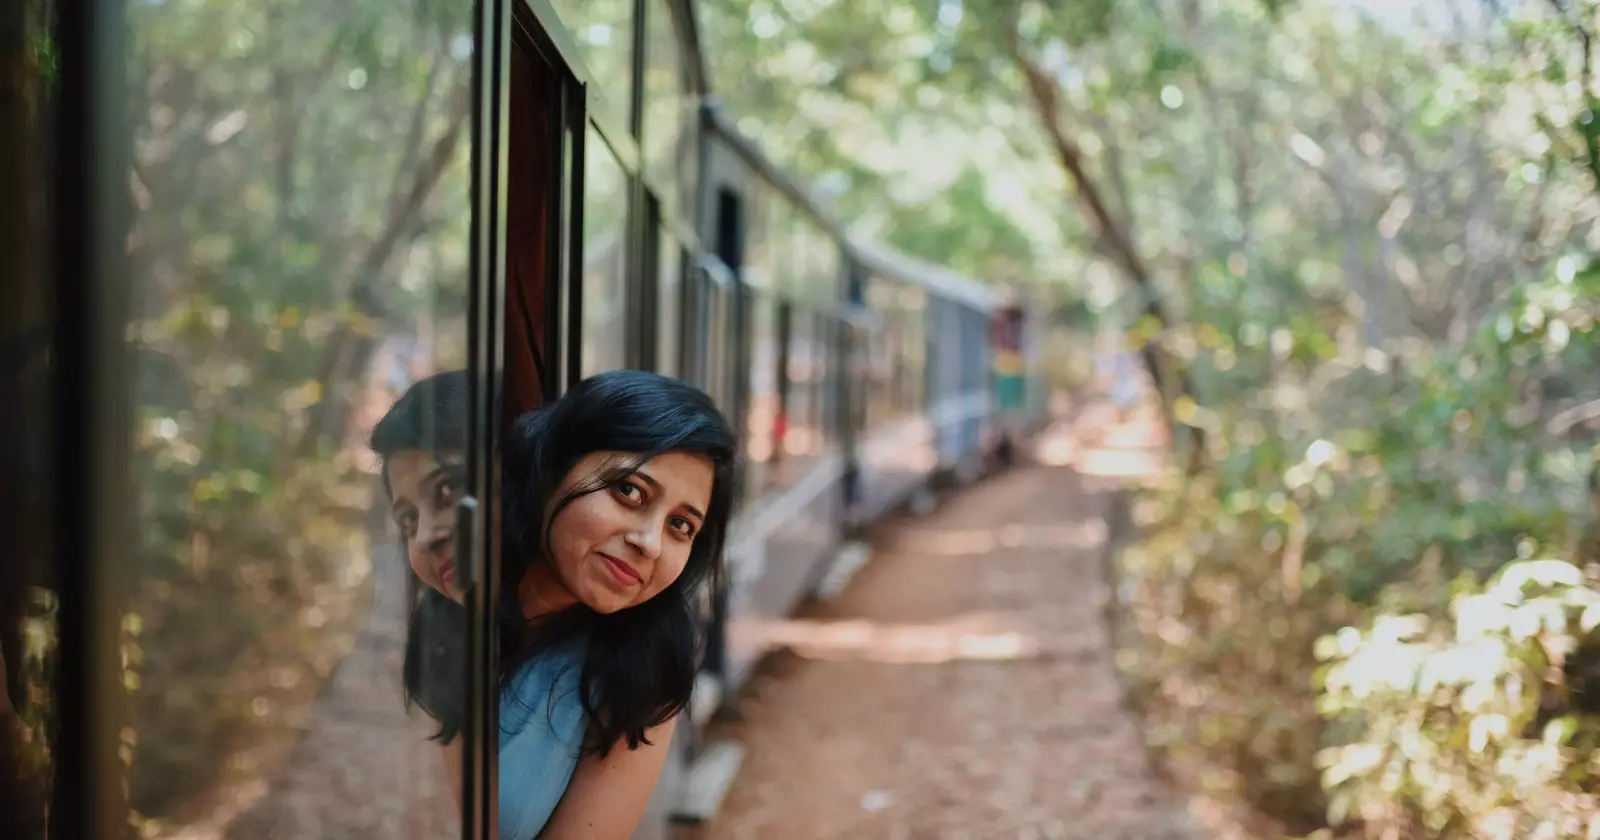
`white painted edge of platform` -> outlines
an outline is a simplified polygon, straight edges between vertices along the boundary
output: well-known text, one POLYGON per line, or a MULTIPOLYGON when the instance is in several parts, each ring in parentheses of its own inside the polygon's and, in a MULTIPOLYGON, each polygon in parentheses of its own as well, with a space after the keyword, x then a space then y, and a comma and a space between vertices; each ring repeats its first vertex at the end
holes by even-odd
POLYGON ((924 484, 916 489, 909 500, 908 509, 915 518, 922 519, 932 514, 937 507, 937 500, 932 490, 924 484))
POLYGON ((710 821, 718 811, 740 769, 745 753, 743 745, 734 741, 726 740, 709 744, 688 768, 681 789, 680 801, 672 817, 678 820, 700 822, 710 821))
POLYGON ((823 601, 835 599, 871 558, 871 549, 865 542, 853 541, 839 547, 827 572, 816 587, 815 597, 823 601))

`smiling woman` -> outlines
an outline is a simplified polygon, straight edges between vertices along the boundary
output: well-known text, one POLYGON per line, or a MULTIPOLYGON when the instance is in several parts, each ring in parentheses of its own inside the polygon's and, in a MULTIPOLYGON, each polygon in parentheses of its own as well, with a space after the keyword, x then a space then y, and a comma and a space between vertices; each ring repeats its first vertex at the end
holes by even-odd
POLYGON ((702 585, 718 586, 721 552, 732 501, 735 444, 730 426, 706 394, 677 380, 641 371, 611 371, 586 380, 547 408, 521 417, 505 441, 502 631, 501 838, 629 837, 646 805, 664 760, 676 716, 686 706, 694 681, 698 648, 695 597, 702 585), (563 755, 576 763, 563 765, 546 748, 548 729, 536 725, 513 731, 518 701, 524 710, 549 708, 551 722, 583 720, 577 749, 563 755), (553 782, 563 787, 553 811, 540 806, 553 782))
MULTIPOLYGON (((639 371, 613 371, 589 379, 543 410, 524 415, 506 433, 503 469, 500 635, 499 837, 508 839, 628 837, 640 819, 665 758, 675 717, 687 704, 697 660, 695 595, 701 585, 715 585, 731 502, 734 446, 730 426, 705 394, 677 380, 639 371)), ((409 390, 374 430, 372 438, 413 578, 412 619, 408 628, 404 673, 407 698, 435 718, 455 787, 462 727, 463 589, 457 581, 454 544, 465 435, 466 375, 454 371, 423 380, 409 390)))

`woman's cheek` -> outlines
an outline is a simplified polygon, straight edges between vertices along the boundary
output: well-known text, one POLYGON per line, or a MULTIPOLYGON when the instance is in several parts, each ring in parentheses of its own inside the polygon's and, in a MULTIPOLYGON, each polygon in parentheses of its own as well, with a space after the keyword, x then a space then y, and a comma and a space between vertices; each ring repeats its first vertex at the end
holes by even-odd
POLYGON ((673 584, 683 572, 687 561, 687 548, 681 555, 674 557, 672 563, 659 569, 653 580, 650 593, 652 597, 673 584))

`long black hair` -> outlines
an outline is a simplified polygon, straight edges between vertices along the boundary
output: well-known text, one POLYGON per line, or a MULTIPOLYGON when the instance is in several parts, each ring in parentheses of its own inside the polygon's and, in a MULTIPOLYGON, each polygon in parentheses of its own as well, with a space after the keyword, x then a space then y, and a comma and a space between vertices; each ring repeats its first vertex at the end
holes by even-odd
POLYGON ((621 740, 631 749, 646 742, 645 731, 672 718, 688 704, 696 673, 700 643, 697 597, 705 586, 715 593, 722 583, 722 553, 733 500, 736 445, 732 427, 706 394, 683 382, 653 373, 626 370, 601 373, 584 381, 550 406, 519 417, 504 439, 502 580, 506 582, 501 604, 502 688, 525 663, 551 648, 581 637, 584 648, 579 694, 589 722, 586 750, 602 755, 621 740), (710 460, 715 476, 708 508, 680 576, 651 599, 611 614, 599 614, 581 605, 539 620, 535 629, 523 615, 515 586, 535 563, 551 563, 550 525, 563 509, 581 497, 617 485, 652 458, 670 451, 698 455, 710 460), (632 460, 581 480, 557 498, 569 473, 583 458, 597 452, 622 452, 632 460))
MULTIPOLYGON (((603 755, 621 740, 631 749, 647 742, 645 731, 670 719, 687 705, 697 669, 700 639, 697 594, 722 586, 722 553, 733 500, 736 445, 732 428, 707 395, 684 382, 642 371, 613 371, 590 377, 549 406, 519 417, 503 437, 501 595, 498 612, 502 692, 525 664, 550 649, 581 639, 584 649, 579 693, 589 722, 586 749, 603 755), (621 482, 654 456, 674 451, 704 456, 713 464, 714 482, 708 508, 680 577, 648 601, 605 616, 579 605, 531 623, 523 614, 518 585, 535 563, 550 563, 549 524, 573 501, 621 482), (550 505, 571 471, 584 457, 596 452, 622 452, 633 460, 578 482, 550 505)), ((410 607, 403 670, 405 697, 440 723, 435 739, 450 742, 464 728, 465 609, 419 581, 408 569, 410 607)), ((371 447, 384 460, 410 448, 430 452, 442 461, 465 452, 469 427, 466 373, 454 370, 415 383, 374 428, 371 447)))
MULTIPOLYGON (((467 641, 466 610, 441 593, 422 583, 406 563, 408 612, 401 679, 407 706, 416 705, 440 724, 434 738, 449 743, 464 727, 467 641)), ((382 473, 385 490, 389 490, 387 460, 404 451, 417 450, 429 453, 442 464, 458 462, 467 455, 470 428, 467 372, 459 370, 437 374, 414 383, 372 429, 370 447, 384 462, 382 473)))

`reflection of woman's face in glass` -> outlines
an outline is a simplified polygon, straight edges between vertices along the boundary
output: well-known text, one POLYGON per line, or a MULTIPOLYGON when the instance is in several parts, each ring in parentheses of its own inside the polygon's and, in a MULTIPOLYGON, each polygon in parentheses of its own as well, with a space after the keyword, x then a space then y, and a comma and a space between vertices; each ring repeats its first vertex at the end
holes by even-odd
MULTIPOLYGON (((555 583, 570 599, 604 615, 645 602, 673 583, 684 570, 696 535, 703 526, 714 484, 714 466, 703 456, 670 451, 648 461, 633 474, 601 490, 580 496, 560 511, 550 526, 549 544, 554 554, 554 581, 537 579, 550 577, 551 565, 536 564, 532 569, 536 583, 555 583)), ((632 458, 619 452, 597 452, 585 457, 569 472, 554 499, 562 499, 571 488, 632 458)))
POLYGON ((454 531, 457 516, 456 505, 461 493, 462 467, 447 455, 443 463, 434 454, 418 449, 407 449, 390 456, 386 463, 391 500, 391 515, 398 526, 407 549, 409 564, 415 575, 425 584, 459 603, 464 602, 464 592, 457 584, 454 531))

